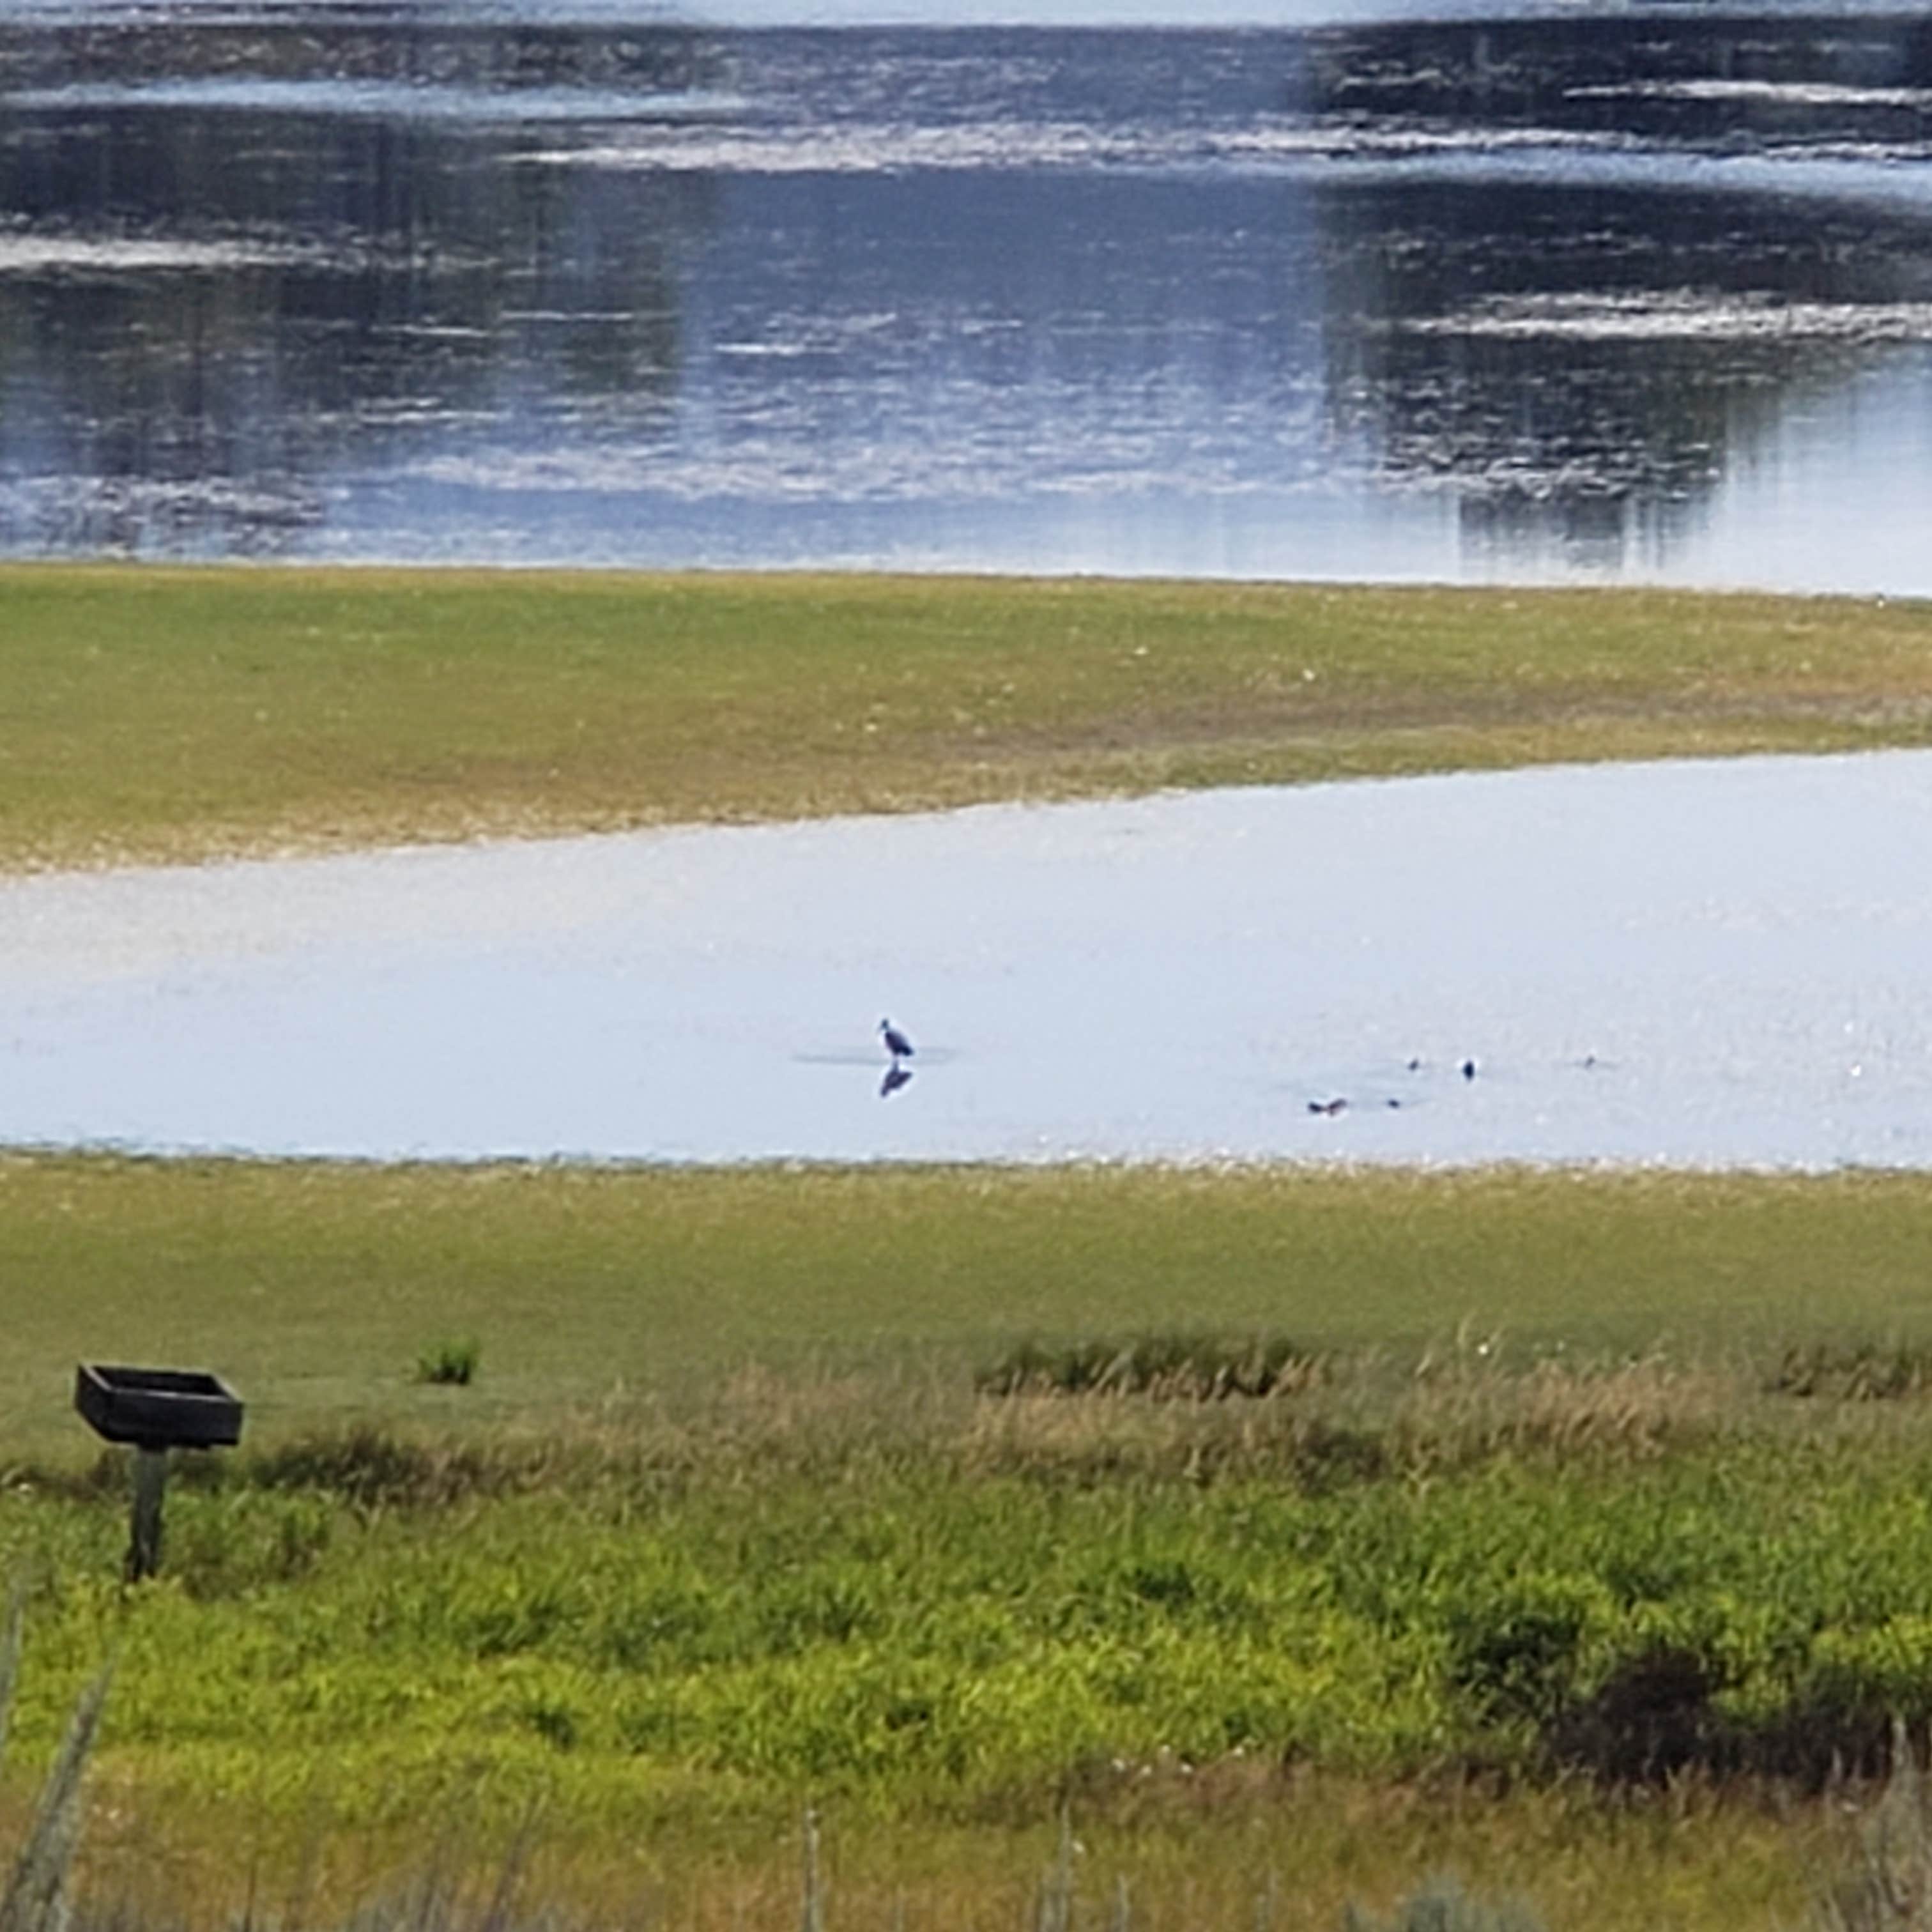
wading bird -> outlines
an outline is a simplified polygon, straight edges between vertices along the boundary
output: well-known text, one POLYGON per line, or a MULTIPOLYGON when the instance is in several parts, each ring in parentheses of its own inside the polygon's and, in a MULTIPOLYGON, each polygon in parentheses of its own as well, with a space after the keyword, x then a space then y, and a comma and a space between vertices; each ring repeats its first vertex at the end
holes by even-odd
POLYGON ((879 1025, 879 1032, 887 1051, 896 1064, 902 1059, 914 1057, 915 1048, 904 1034, 892 1025, 888 1018, 882 1018, 879 1025))

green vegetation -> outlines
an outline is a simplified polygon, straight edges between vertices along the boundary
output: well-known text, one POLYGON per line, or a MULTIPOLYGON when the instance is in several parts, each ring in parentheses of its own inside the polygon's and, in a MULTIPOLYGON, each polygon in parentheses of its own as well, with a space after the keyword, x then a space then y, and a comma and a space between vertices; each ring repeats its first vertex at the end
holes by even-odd
POLYGON ((1535 1897, 1580 1866, 1594 1872, 1589 1924, 1647 1926, 1666 1877, 1692 1923, 1735 1924, 1805 1900, 1804 1858, 1833 1841, 1841 1774, 1882 1768, 1894 1723, 1931 1718, 1932 1466, 1921 1400, 1780 1396, 1749 1376, 1660 1360, 1505 1370, 1476 1343, 1414 1363, 1334 1358, 1318 1384, 1273 1396, 986 1394, 864 1374, 816 1379, 746 1376, 679 1419, 647 1407, 526 1437, 408 1436, 363 1426, 184 1466, 170 1502, 166 1577, 129 1594, 116 1582, 128 1478, 118 1456, 83 1473, 24 1469, 0 1502, 0 1562, 36 1579, 18 1731, 28 1753, 50 1750, 75 1691, 106 1651, 118 1661, 99 1768, 119 1820, 94 1855, 97 1885, 164 1846, 195 1899, 232 1904, 236 1821, 248 1820, 262 1867, 287 1884, 308 1840, 422 1853, 420 1820, 462 1820, 474 1859, 496 1858, 534 1815, 560 1851, 559 1894, 588 1909, 644 1850, 687 1875, 761 1865, 812 1802, 836 1834, 978 1916, 1058 1811, 1095 1852, 1094 1881, 1247 1843, 1211 1922, 1240 1923, 1275 1862, 1285 1925, 1332 1925, 1345 1900, 1389 1900, 1448 1860, 1473 1887, 1535 1897))
POLYGON ((1696 1371, 1575 1372, 1494 1379, 1472 1368, 1390 1399, 1366 1389, 1170 1418, 1155 1405, 1060 1400, 1011 1414, 852 1379, 736 1391, 686 1424, 611 1424, 532 1458, 484 1446, 451 1451, 369 1430, 295 1443, 212 1470, 170 1500, 167 1564, 174 1585, 124 1607, 114 1576, 126 1484, 107 1476, 0 1518, 0 1550, 40 1576, 49 1685, 118 1641, 113 1744, 178 1792, 294 1793, 323 1759, 347 1774, 338 1803, 362 1820, 413 1810, 452 1743, 500 1803, 554 1790, 572 1809, 694 1824, 738 1814, 776 1824, 801 1796, 901 1817, 1047 1816, 1069 1792, 1102 1815, 1150 1768, 1179 1779, 1246 1760, 1386 1777, 1569 1769, 1618 1786, 1752 1772, 1818 1789, 1834 1771, 1881 1768, 1895 1716, 1922 1736, 1932 1710, 1932 1456, 1897 1419, 1772 1414, 1696 1371))
MULTIPOLYGON (((0 1894, 0 1932, 65 1932, 71 1910, 71 1880, 82 1827, 82 1780, 102 1714, 112 1671, 103 1670, 82 1692, 0 1894)), ((21 1655, 23 1601, 16 1587, 0 1627, 0 1744, 4 1744, 9 1727, 21 1655)))
POLYGON ((1515 1906, 1496 1907, 1469 1898, 1454 1880, 1431 1882, 1386 1920, 1370 1919, 1351 1906, 1344 1918, 1345 1932, 1542 1932, 1540 1922, 1530 1912, 1515 1906))
POLYGON ((1932 1346, 1932 1178, 1867 1172, 1812 1178, 1493 1171, 1462 1173, 1264 1169, 400 1167, 14 1155, 0 1158, 0 1408, 14 1453, 44 1454, 74 1438, 68 1382, 75 1359, 165 1361, 220 1368, 249 1396, 251 1439, 354 1419, 525 1428, 594 1412, 612 1399, 687 1403, 751 1364, 784 1372, 874 1366, 965 1385, 1015 1349, 1172 1333, 1178 1316, 1210 1334, 1280 1336, 1306 1352, 1383 1349, 1412 1354, 1466 1326, 1526 1354, 1558 1343, 1588 1355, 1666 1347, 1715 1359, 1753 1358, 1754 1372, 1828 1376, 1837 1349, 1876 1341, 1932 1346), (408 1378, 425 1336, 476 1336, 490 1366, 461 1395, 408 1378))
POLYGON ((1 568, 0 865, 20 866, 838 812, 1580 759, 1924 743, 1932 739, 1932 605, 1637 592, 1526 592, 844 577, 719 576, 22 566, 1 568))
POLYGON ((434 1385, 467 1387, 474 1378, 480 1364, 480 1346, 472 1337, 460 1340, 446 1340, 428 1347, 418 1354, 413 1375, 417 1382, 434 1385))
MULTIPOLYGON (((1143 1925, 1368 1928, 1904 1927, 1932 1872, 1925 1805, 1896 1742, 1932 1735, 1932 1178, 1188 1170, 380 1168, 28 1156, 0 1158, 0 1568, 28 1580, 31 1616, 0 1819, 33 1837, 31 1774, 59 1757, 74 1701, 113 1658, 80 1890, 117 1923, 321 1924, 387 1892, 386 1925, 506 1928, 532 1914, 697 1928, 1143 1925), (160 1581, 124 1589, 127 1470, 89 1451, 67 1399, 76 1358, 219 1367, 250 1400, 246 1449, 176 1463, 160 1581)), ((0 868, 811 813, 1570 759, 1932 742, 1932 606, 1635 593, 33 566, 0 570, 0 868)))
POLYGON ((436 1855, 483 1890, 531 1826, 530 1894, 596 1917, 644 1897, 679 1924, 797 1924, 803 1810, 823 1822, 827 1928, 1040 1921, 1060 1814, 1079 1844, 1069 1910, 1156 1923, 1335 1928, 1346 1906, 1420 1926, 1442 1901, 1523 1900, 1549 1925, 1796 1924, 1823 1874, 1852 1870, 1860 1778, 1886 1766, 1894 1722, 1932 1732, 1932 1354, 1925 1178, 962 1170, 398 1168, 17 1156, 0 1165, 0 1306, 12 1340, 0 1378, 16 1459, 0 1489, 0 1566, 33 1584, 18 1733, 22 1763, 44 1761, 100 1658, 116 1657, 86 1885, 208 1916, 300 1894, 310 1924, 436 1855), (128 1473, 66 1411, 75 1354, 218 1366, 251 1402, 243 1450, 177 1461, 159 1582, 122 1588, 128 1473), (427 1336, 476 1336, 492 1370, 460 1393, 400 1374, 427 1336))

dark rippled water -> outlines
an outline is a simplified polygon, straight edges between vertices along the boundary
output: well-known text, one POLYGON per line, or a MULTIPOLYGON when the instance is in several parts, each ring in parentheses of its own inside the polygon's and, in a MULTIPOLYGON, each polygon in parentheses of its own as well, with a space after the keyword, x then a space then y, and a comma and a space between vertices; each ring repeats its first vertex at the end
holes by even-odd
POLYGON ((1100 31, 1076 26, 796 25, 674 22, 604 0, 519 0, 486 8, 302 3, 122 7, 38 2, 0 20, 0 552, 40 554, 936 567, 1528 580, 1574 576, 1932 592, 1932 31, 1919 16, 1617 11, 1372 22, 1100 31))

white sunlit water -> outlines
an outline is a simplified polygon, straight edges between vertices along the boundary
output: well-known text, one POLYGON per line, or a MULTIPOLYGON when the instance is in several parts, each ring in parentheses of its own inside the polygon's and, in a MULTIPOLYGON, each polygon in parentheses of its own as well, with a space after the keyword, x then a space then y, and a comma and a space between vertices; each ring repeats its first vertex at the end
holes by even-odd
POLYGON ((620 836, 8 881, 0 896, 0 1142, 392 1159, 1340 1160, 1450 1164, 1507 1160, 1731 1166, 1932 1166, 1932 753, 1594 767, 620 836), (887 1014, 916 1041, 909 1081, 889 1094, 876 1026, 887 1014))
POLYGON ((351 80, 338 77, 284 81, 244 75, 171 80, 131 80, 15 91, 8 98, 15 109, 76 110, 134 106, 151 111, 194 110, 469 123, 673 120, 741 112, 746 104, 733 96, 699 90, 642 93, 578 86, 549 88, 464 86, 405 80, 351 80))

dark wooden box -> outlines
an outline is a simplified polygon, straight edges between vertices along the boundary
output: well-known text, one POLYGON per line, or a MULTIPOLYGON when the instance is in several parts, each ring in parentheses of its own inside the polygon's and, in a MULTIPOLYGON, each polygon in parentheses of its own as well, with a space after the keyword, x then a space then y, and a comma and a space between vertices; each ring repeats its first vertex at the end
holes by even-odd
POLYGON ((100 1436, 110 1442, 133 1444, 149 1449, 233 1446, 240 1441, 244 1406, 239 1398, 212 1373, 82 1364, 77 1372, 74 1407, 100 1436))

